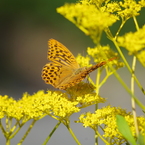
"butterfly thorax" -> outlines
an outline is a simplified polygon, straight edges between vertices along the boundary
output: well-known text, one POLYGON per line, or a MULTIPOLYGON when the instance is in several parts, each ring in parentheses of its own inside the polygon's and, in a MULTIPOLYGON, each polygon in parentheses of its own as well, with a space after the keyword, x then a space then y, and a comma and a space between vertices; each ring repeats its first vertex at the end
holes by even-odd
POLYGON ((81 68, 77 68, 79 69, 75 70, 74 75, 76 75, 82 72, 83 71, 87 70, 87 67, 83 67, 81 68))
MULTIPOLYGON (((54 39, 50 39, 48 42, 49 47, 48 54, 48 58, 50 62, 46 64, 43 68, 42 73, 42 77, 44 81, 48 84, 50 84, 56 88, 58 88, 62 90, 64 90, 77 84, 83 80, 88 74, 100 67, 106 64, 106 61, 96 64, 88 68, 86 67, 80 67, 72 53, 62 44, 56 40, 54 39)), ((112 61, 111 59, 110 61, 112 61)))
POLYGON ((75 82, 76 78, 75 80, 76 76, 78 76, 87 69, 85 68, 87 67, 78 68, 72 69, 74 68, 69 67, 71 68, 67 67, 63 67, 63 69, 62 74, 61 74, 59 79, 58 82, 59 82, 57 87, 61 86, 61 85, 66 83, 66 85, 69 81, 71 84, 74 80, 74 83, 77 83, 75 82))

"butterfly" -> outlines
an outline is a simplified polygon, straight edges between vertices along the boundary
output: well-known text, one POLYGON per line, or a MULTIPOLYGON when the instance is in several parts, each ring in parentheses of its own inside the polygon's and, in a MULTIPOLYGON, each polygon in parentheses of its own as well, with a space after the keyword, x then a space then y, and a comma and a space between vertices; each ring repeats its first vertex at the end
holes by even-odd
MULTIPOLYGON (((49 49, 48 50, 48 60, 50 60, 50 62, 45 65, 42 70, 42 78, 47 84, 51 84, 52 86, 61 90, 66 90, 66 89, 76 85, 84 79, 85 79, 88 74, 100 67, 106 64, 108 62, 104 61, 102 62, 94 65, 88 68, 84 67, 80 67, 75 58, 73 54, 62 44, 56 40, 54 39, 50 39, 48 42, 49 49)), ((112 61, 112 59, 108 60, 111 61, 112 61)))

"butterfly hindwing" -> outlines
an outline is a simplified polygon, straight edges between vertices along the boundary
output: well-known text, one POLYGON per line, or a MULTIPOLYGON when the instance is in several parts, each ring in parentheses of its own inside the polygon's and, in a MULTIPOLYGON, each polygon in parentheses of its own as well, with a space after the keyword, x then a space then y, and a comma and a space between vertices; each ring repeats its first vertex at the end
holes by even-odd
MULTIPOLYGON (((104 61, 93 66, 89 68, 82 68, 80 67, 72 53, 62 44, 56 40, 54 39, 50 39, 48 42, 49 47, 48 52, 48 59, 51 61, 43 67, 42 74, 42 79, 48 84, 50 84, 56 88, 63 90, 65 90, 70 87, 74 86, 80 82, 90 73, 100 67, 106 64, 108 62, 104 61)), ((109 61, 111 61, 116 58, 111 58, 113 59, 109 59, 109 61)))
POLYGON ((69 77, 70 78, 66 78, 63 83, 58 86, 59 89, 64 90, 70 87, 74 86, 86 78, 87 75, 98 68, 106 64, 105 60, 104 62, 102 62, 92 66, 93 67, 87 68, 83 67, 85 68, 80 68, 80 71, 76 70, 78 71, 72 73, 69 77))
POLYGON ((43 67, 42 72, 42 78, 45 82, 45 83, 53 85, 56 88, 60 88, 58 87, 65 84, 66 86, 67 84, 68 77, 69 79, 72 74, 73 74, 74 70, 69 68, 69 70, 67 66, 60 65, 59 63, 58 63, 51 62, 47 64, 43 67), (66 81, 66 85, 65 83, 66 81))

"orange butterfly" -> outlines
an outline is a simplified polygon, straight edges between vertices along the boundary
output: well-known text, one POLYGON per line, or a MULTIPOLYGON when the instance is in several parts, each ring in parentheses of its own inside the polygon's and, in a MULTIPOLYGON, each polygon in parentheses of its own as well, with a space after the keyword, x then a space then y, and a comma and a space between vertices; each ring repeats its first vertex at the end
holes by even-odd
MULTIPOLYGON (((60 89, 61 90, 66 90, 66 89, 75 85, 82 81, 89 73, 106 64, 108 62, 104 61, 102 62, 94 65, 88 68, 84 67, 80 67, 72 53, 62 44, 56 40, 54 39, 50 39, 48 42, 49 47, 48 54, 48 59, 52 62, 47 63, 43 68, 42 73, 42 79, 46 82, 44 83, 50 84, 56 88, 60 89)), ((109 61, 111 61, 116 58, 111 58, 113 59, 109 59, 109 61)))

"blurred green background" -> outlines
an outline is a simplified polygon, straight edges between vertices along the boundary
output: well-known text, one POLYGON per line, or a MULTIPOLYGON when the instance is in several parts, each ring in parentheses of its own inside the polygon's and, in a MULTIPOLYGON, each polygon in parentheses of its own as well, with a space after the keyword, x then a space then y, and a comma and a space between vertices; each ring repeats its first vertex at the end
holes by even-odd
MULTIPOLYGON (((85 56, 86 54, 86 49, 88 46, 93 47, 94 45, 90 38, 80 31, 77 27, 62 16, 56 12, 56 8, 61 6, 66 3, 77 2, 74 0, 52 0, 54 1, 46 0, 27 0, 23 1, 19 0, 0 0, 0 30, 1 34, 0 43, 0 95, 8 95, 14 98, 20 98, 25 91, 31 94, 40 90, 54 89, 52 86, 45 84, 41 77, 41 71, 43 66, 48 62, 47 57, 47 48, 48 50, 47 42, 51 37, 59 41, 69 48, 69 49, 76 57, 78 53, 80 53, 85 56)), ((130 97, 114 76, 111 76, 105 85, 101 88, 100 95, 103 97, 108 98, 107 102, 100 107, 110 104, 116 106, 120 106, 129 110, 131 110, 130 103, 130 97)), ((65 126, 61 126, 57 133, 55 137, 52 138, 52 142, 50 142, 50 145, 62 144, 65 145, 72 144, 76 144, 72 138, 64 127, 65 126), (60 138, 58 139, 58 135, 60 138)), ((83 145, 93 144, 94 140, 93 131, 88 129, 82 130, 81 124, 77 125, 73 123, 74 130, 76 134, 80 135, 80 139, 83 145)), ((40 139, 44 140, 49 133, 51 129, 45 130, 45 126, 42 127, 43 121, 47 122, 47 117, 44 119, 42 119, 41 123, 38 123, 32 134, 37 133, 35 132, 40 132, 43 127, 45 131, 41 134, 40 139)), ((138 62, 137 64, 136 75, 145 89, 145 70, 138 62)), ((131 76, 127 69, 124 67, 118 70, 118 72, 130 88, 130 78, 131 76)), ((127 32, 131 31, 135 31, 135 27, 132 19, 127 22, 125 26, 121 32, 122 35, 127 32)), ((145 9, 143 9, 140 16, 136 17, 138 21, 141 28, 145 22, 145 9)), ((102 40, 102 45, 108 44, 116 51, 113 44, 103 35, 102 40)), ((137 86, 136 87, 135 91, 141 101, 145 102, 144 96, 137 86)), ((34 140, 39 141, 34 136, 30 136, 23 145, 33 144, 34 140)), ((117 30, 120 23, 120 21, 110 28, 114 34, 117 30)), ((123 50, 131 66, 132 56, 128 56, 128 52, 125 50, 123 50)), ((96 71, 92 73, 89 75, 95 80, 96 71)), ((94 111, 94 107, 89 107, 84 111, 94 111)), ((48 127, 52 126, 53 119, 49 118, 49 122, 48 127)), ((14 139, 13 145, 17 144, 16 143, 16 139, 14 139)), ((36 142, 35 145, 39 145, 42 143, 36 142)), ((4 140, 2 137, 0 140, 4 140)), ((39 136, 39 133, 38 134, 35 136, 39 136)), ((77 116, 75 116, 77 121, 77 116)), ((140 108, 139 111, 141 113, 140 108)))
MULTIPOLYGON (((90 38, 80 31, 77 27, 62 16, 56 12, 56 8, 61 6, 66 3, 77 2, 74 0, 56 0, 52 1, 48 0, 27 0, 23 1, 17 0, 1 0, 0 3, 0 30, 1 34, 0 45, 0 92, 2 95, 7 94, 11 96, 20 98, 22 93, 27 91, 30 93, 36 92, 37 90, 44 89, 51 87, 52 86, 44 84, 41 78, 41 72, 42 68, 47 62, 47 42, 51 37, 61 42, 71 50, 75 56, 79 53, 85 56, 86 52, 86 48, 89 46, 94 46, 90 38)), ((133 20, 129 20, 121 32, 121 34, 135 29, 133 22, 133 20)), ((138 18, 141 27, 144 23, 144 11, 138 18)), ((114 47, 110 42, 105 36, 102 39, 102 44, 104 45, 110 43, 111 46, 114 47)), ((118 22, 110 29, 115 33, 119 26, 120 22, 118 22)))
POLYGON ((81 52, 85 54, 86 48, 91 42, 90 38, 86 36, 70 22, 62 16, 56 12, 56 8, 62 6, 66 2, 75 2, 75 0, 68 1, 64 0, 56 0, 52 1, 48 0, 30 0, 32 1, 27 0, 23 1, 17 0, 0 0, 0 14, 1 18, 0 29, 1 33, 0 46, 0 87, 0 92, 2 95, 7 94, 11 96, 20 98, 22 93, 27 91, 30 93, 36 92, 38 90, 47 88, 52 87, 44 83, 41 78, 41 71, 43 66, 48 62, 47 57, 47 48, 48 50, 47 42, 51 37, 61 42, 67 46, 73 52, 75 56, 81 52))

